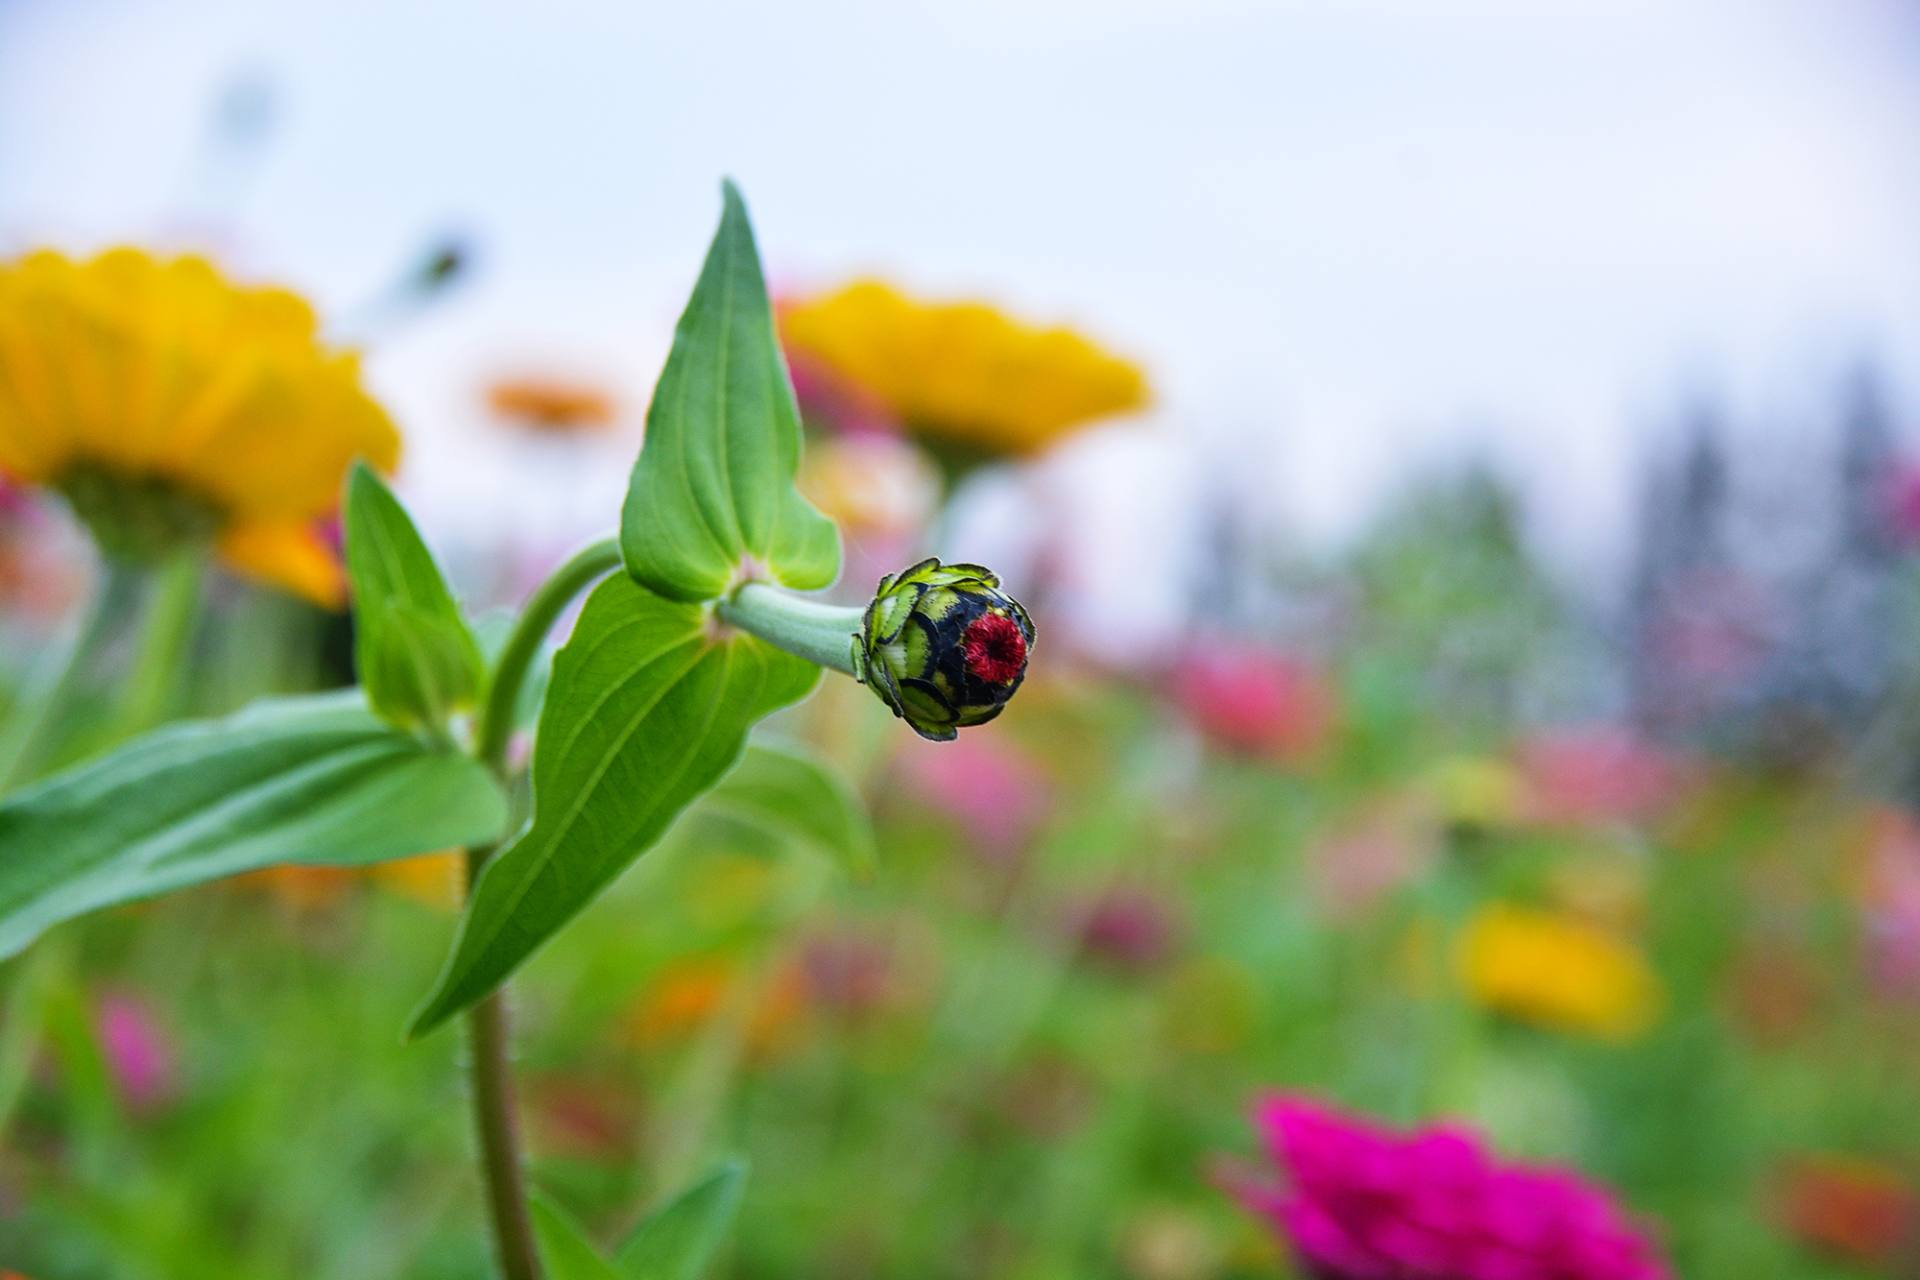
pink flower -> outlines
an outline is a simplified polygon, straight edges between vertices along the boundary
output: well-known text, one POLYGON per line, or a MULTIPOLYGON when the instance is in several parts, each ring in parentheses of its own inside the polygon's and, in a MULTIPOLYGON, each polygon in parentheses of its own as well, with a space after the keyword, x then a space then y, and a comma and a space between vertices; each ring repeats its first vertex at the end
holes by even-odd
POLYGON ((1437 831, 1407 804, 1390 799, 1373 802, 1347 818, 1307 848, 1307 879, 1322 907, 1336 920, 1352 918, 1377 906, 1402 886, 1419 878, 1432 864, 1440 847, 1437 831))
POLYGON ((1316 752, 1333 726, 1334 696, 1317 670, 1299 659, 1259 649, 1222 644, 1194 644, 1172 675, 1176 701, 1195 727, 1225 749, 1294 762, 1316 752))
POLYGON ((894 435, 900 432, 898 420, 879 396, 842 376, 819 360, 790 348, 787 352, 790 374, 803 420, 809 425, 851 435, 894 435))
POLYGON ((144 1000, 127 993, 110 993, 97 999, 95 1013, 96 1030, 112 1079, 125 1104, 133 1111, 150 1111, 170 1100, 177 1092, 177 1060, 173 1044, 144 1000))
POLYGON ((1920 546, 1920 466, 1908 464, 1899 469, 1887 485, 1886 502, 1888 522, 1897 541, 1908 547, 1920 546))
POLYGON ((1019 853, 1049 805, 1049 789, 1040 763, 989 730, 976 730, 934 750, 910 750, 901 754, 900 763, 906 786, 918 804, 943 813, 963 825, 989 860, 1019 853))
POLYGON ((1600 727, 1537 736, 1520 747, 1519 764, 1534 819, 1548 823, 1580 825, 1643 820, 1654 815, 1676 792, 1680 771, 1671 759, 1623 729, 1600 727))
POLYGON ((1255 1112, 1271 1156, 1288 1174, 1284 1187, 1248 1183, 1235 1188, 1244 1204, 1269 1219, 1290 1242, 1305 1271, 1318 1280, 1667 1280, 1672 1274, 1657 1250, 1603 1192, 1565 1170, 1497 1164, 1469 1131, 1445 1126, 1405 1135, 1389 1132, 1299 1097, 1269 1096, 1255 1112))
POLYGON ((884 1011, 899 1002, 905 993, 899 961, 893 946, 883 938, 846 931, 812 937, 804 946, 798 960, 808 993, 818 1005, 852 1020, 884 1011))
POLYGON ((1920 993, 1920 824, 1902 810, 1888 809, 1873 816, 1860 886, 1866 968, 1875 988, 1885 995, 1910 997, 1920 993))

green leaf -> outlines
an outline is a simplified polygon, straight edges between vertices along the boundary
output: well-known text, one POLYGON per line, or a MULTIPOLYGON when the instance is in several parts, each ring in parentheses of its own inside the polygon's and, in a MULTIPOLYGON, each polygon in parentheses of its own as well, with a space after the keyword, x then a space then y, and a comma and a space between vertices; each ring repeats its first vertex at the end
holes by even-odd
POLYGON ((856 875, 870 875, 876 862, 874 832, 867 812, 850 784, 833 767, 799 744, 762 740, 751 743, 738 765, 702 799, 697 813, 717 815, 747 824, 775 837, 796 841, 820 852, 856 875))
POLYGON ((435 562, 401 504, 372 469, 359 462, 350 476, 345 507, 346 553, 355 611, 357 669, 371 705, 379 714, 403 728, 444 725, 448 715, 474 701, 485 675, 480 651, 435 562))
POLYGON ((623 1280, 698 1280, 728 1236, 743 1195, 748 1166, 742 1158, 730 1158, 702 1180, 687 1188, 642 1223, 617 1254, 616 1261, 623 1280))
POLYGON ((412 1028, 418 1035, 486 995, 581 910, 659 837, 686 806, 720 778, 739 759, 748 729, 763 716, 806 695, 819 677, 819 668, 743 633, 717 628, 708 608, 664 599, 620 574, 595 588, 567 645, 556 656, 538 727, 532 770, 534 810, 529 828, 487 865, 469 901, 451 957, 412 1028))
POLYGON ((360 864, 497 839, 508 818, 505 797, 483 767, 463 756, 435 750, 373 717, 357 690, 344 693, 261 702, 226 719, 171 725, 10 797, 0 808, 0 955, 15 954, 51 925, 92 910, 279 863, 360 864))
POLYGON ((622 1273, 598 1252, 579 1223, 555 1203, 536 1191, 530 1194, 529 1203, 530 1215, 542 1258, 550 1280, 623 1280, 622 1273))
POLYGON ((838 529, 801 496, 793 484, 802 448, 799 418, 747 213, 734 185, 725 185, 722 221, 677 331, 648 413, 644 445, 635 464, 622 518, 621 547, 628 573, 664 597, 687 601, 714 600, 759 566, 790 588, 827 587, 839 573, 840 551, 838 529))

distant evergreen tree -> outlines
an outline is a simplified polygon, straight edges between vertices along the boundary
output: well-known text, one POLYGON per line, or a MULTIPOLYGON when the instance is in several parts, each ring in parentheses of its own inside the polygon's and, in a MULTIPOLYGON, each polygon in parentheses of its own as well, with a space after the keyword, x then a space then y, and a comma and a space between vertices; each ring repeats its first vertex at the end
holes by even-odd
POLYGON ((1355 552, 1351 566, 1359 594, 1356 646, 1417 674, 1429 698, 1437 700, 1465 730, 1507 731, 1530 710, 1544 676, 1564 655, 1580 647, 1567 602, 1536 561, 1526 542, 1518 496, 1490 467, 1477 465, 1414 486, 1387 512, 1355 552))
POLYGON ((1643 489, 1635 566, 1630 590, 1628 662, 1633 720, 1645 731, 1666 739, 1697 740, 1712 717, 1715 703, 1725 696, 1719 679, 1739 657, 1743 624, 1730 545, 1731 477, 1718 414, 1702 404, 1688 416, 1684 451, 1672 462, 1653 461, 1643 489))
POLYGON ((1863 367, 1849 382, 1832 437, 1832 472, 1788 472, 1772 492, 1731 468, 1717 417, 1701 409, 1691 416, 1687 447, 1676 463, 1653 469, 1645 489, 1630 607, 1629 667, 1636 721, 1656 736, 1770 765, 1798 765, 1831 758, 1864 734, 1895 683, 1895 628, 1903 555, 1889 519, 1888 493, 1898 465, 1898 446, 1888 402, 1873 371, 1863 367))

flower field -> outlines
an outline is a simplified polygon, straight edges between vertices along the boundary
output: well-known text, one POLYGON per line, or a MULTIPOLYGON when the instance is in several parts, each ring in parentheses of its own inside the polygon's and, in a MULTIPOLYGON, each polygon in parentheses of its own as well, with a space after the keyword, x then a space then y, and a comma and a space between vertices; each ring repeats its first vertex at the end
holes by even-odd
MULTIPOLYGON (((1160 11, 1075 19, 1034 12, 894 33, 915 56, 848 76, 817 31, 792 84, 793 41, 731 16, 715 64, 650 53, 609 9, 568 75, 519 93, 541 46, 451 33, 402 75, 407 109, 342 125, 394 88, 379 40, 352 32, 354 96, 283 127, 272 75, 228 85, 167 217, 83 201, 106 240, 0 192, 0 1280, 1920 1280, 1920 468, 1899 308, 1847 307, 1848 203, 1787 208, 1796 256, 1650 181, 1600 209, 1621 239, 1577 262, 1441 160, 1464 136, 1446 113, 1523 86, 1549 149, 1505 106, 1492 131, 1547 196, 1562 153, 1601 158, 1667 49, 1582 17, 1571 45, 1529 19, 1456 14, 1488 47, 1397 10, 1363 33, 1332 19, 1160 11), (349 192, 406 192, 483 209, 368 290, 344 264, 366 225, 349 192), (1619 315, 1661 338, 1655 432, 1602 420, 1645 368, 1581 363, 1619 315), (1726 390, 1673 351, 1755 351, 1774 320, 1816 369, 1726 390), (1293 156, 1248 122, 1293 93, 1368 143, 1293 156), (644 140, 614 108, 643 69, 712 82, 644 140), (1424 250, 1393 202, 1362 198, 1379 173, 1490 239, 1424 250), (1223 68, 1124 79, 1082 120, 1076 90, 1148 42, 1171 69, 1192 40, 1223 68), (641 203, 610 168, 600 128, 649 160, 648 235, 587 245, 641 203), (1452 429, 1428 387, 1498 388, 1486 435, 1452 429), (663 175, 708 149, 768 174, 687 191, 663 175), (941 66, 970 85, 957 134, 892 133, 952 96, 941 66), (477 125, 504 95, 536 118, 556 95, 569 130, 477 125), (1124 145, 1088 122, 1136 110, 1145 84, 1167 100, 1124 145), (512 95, 457 80, 487 49, 511 51, 512 95), (1286 31, 1327 56, 1327 74, 1280 75, 1286 31), (1598 67, 1603 113, 1554 117, 1598 67), (1245 246, 1292 218, 1304 239, 1264 258, 1245 246), (1540 332, 1489 355, 1495 312, 1540 332), (919 165, 990 166, 982 193, 919 165), (1762 258, 1798 306, 1763 312, 1762 258), (1730 257, 1648 247, 1676 228, 1730 257), (792 124, 823 103, 839 103, 839 134, 792 124), (1256 155, 1276 184, 1256 198, 1238 186, 1256 155), (1250 51, 1258 94, 1221 99, 1250 51), (1317 311, 1286 311, 1281 289, 1325 290, 1317 311), (1473 90, 1426 78, 1431 45, 1473 90)), ((1837 172, 1900 130, 1809 149, 1828 116, 1780 141, 1743 108, 1715 157, 1758 192, 1803 149, 1837 172)), ((34 154, 6 113, 59 90, 9 87, 11 29, 62 50, 67 18, 29 4, 0 14, 0 164, 34 154)), ((1684 32, 1680 98, 1730 102, 1691 79, 1746 36, 1684 32)), ((1910 194, 1871 166, 1870 223, 1911 227, 1910 194)), ((1890 102, 1914 85, 1856 52, 1890 102)))
MULTIPOLYGON (((1455 619, 1419 617, 1434 581, 1413 586, 1386 579, 1355 644, 1337 661, 1237 644, 1198 651, 1177 679, 1060 661, 1037 667, 1007 717, 945 745, 903 736, 876 699, 831 685, 774 727, 829 752, 870 810, 877 858, 862 876, 813 849, 721 817, 684 822, 528 968, 515 993, 530 1176, 600 1239, 618 1239, 645 1206, 733 1157, 752 1169, 716 1275, 1225 1278, 1292 1274, 1286 1222, 1245 1189, 1280 1180, 1255 1119, 1260 1099, 1280 1091, 1402 1129, 1446 1119, 1509 1160, 1568 1169, 1602 1189, 1678 1276, 1899 1276, 1913 1237, 1920 1119, 1908 1104, 1920 1058, 1920 825, 1833 765, 1739 760, 1656 742, 1622 724, 1470 723, 1435 694, 1435 672, 1402 647, 1411 622, 1443 637, 1455 619)), ((486 1267, 452 1036, 404 1044, 398 1034, 452 927, 460 877, 450 854, 370 869, 274 869, 66 925, 8 967, 3 1072, 7 1260, 28 1275, 469 1276, 486 1267)), ((1446 543, 1434 574, 1472 580, 1502 548, 1446 543)), ((1656 1270, 1396 1271, 1332 1268, 1325 1275, 1652 1275, 1656 1270)), ((1524 645, 1480 687, 1520 681, 1542 654, 1524 645)), ((1493 613, 1531 609, 1524 580, 1479 601, 1493 613)), ((322 615, 272 613, 276 627, 317 626, 322 615)))

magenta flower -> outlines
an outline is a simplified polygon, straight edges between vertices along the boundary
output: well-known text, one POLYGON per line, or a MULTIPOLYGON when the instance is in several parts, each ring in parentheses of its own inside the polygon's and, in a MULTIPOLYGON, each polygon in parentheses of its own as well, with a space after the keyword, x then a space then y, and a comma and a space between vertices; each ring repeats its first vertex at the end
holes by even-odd
POLYGON ((95 1006, 96 1031, 113 1081, 126 1106, 139 1113, 154 1110, 172 1099, 178 1091, 177 1057, 172 1041, 146 1002, 131 993, 114 992, 101 995, 95 1006))
POLYGON ((1286 1235, 1304 1271, 1317 1280, 1668 1280, 1672 1273, 1656 1249, 1604 1192, 1567 1171, 1498 1164, 1469 1131, 1445 1126, 1405 1135, 1386 1131, 1297 1096, 1269 1096, 1255 1112, 1271 1155, 1288 1176, 1282 1187, 1247 1182, 1235 1188, 1240 1199, 1286 1235))

